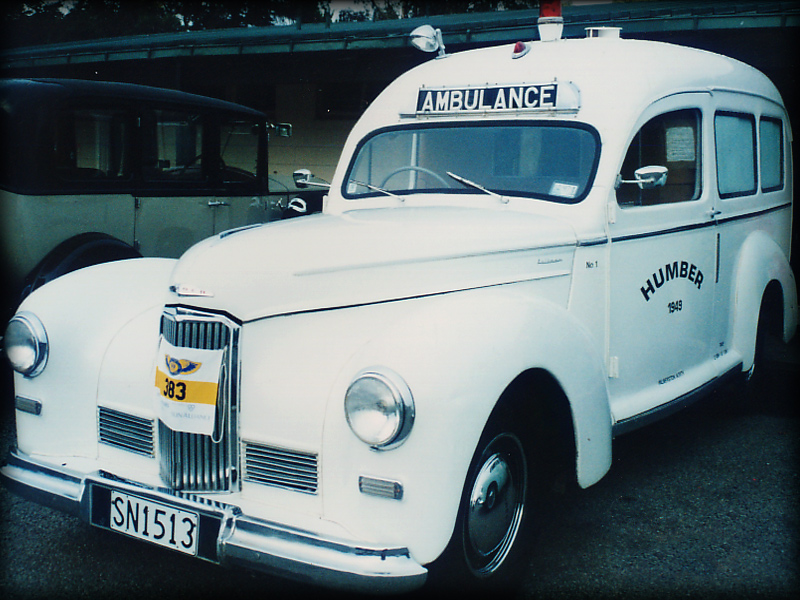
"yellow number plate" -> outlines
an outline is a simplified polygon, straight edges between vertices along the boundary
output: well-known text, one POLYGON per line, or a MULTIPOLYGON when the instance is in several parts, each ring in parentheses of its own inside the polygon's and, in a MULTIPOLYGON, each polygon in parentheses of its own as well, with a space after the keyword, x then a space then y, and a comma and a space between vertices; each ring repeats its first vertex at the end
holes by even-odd
POLYGON ((176 379, 169 376, 157 368, 155 384, 160 391, 163 397, 176 402, 181 402, 214 405, 216 405, 218 393, 218 384, 215 382, 193 381, 176 379))

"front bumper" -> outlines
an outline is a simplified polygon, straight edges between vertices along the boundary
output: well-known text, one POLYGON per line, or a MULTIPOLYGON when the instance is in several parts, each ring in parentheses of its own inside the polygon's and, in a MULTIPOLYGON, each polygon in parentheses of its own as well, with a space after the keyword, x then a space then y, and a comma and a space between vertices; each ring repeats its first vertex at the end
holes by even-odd
POLYGON ((397 593, 417 588, 423 584, 428 571, 412 559, 406 548, 386 548, 328 537, 243 514, 236 506, 166 489, 145 487, 101 471, 86 474, 59 469, 29 457, 15 449, 10 454, 0 473, 9 488, 37 502, 73 514, 94 525, 104 528, 102 502, 98 501, 113 490, 181 509, 197 513, 205 524, 206 538, 200 541, 197 557, 223 565, 255 569, 324 586, 364 592, 397 593))

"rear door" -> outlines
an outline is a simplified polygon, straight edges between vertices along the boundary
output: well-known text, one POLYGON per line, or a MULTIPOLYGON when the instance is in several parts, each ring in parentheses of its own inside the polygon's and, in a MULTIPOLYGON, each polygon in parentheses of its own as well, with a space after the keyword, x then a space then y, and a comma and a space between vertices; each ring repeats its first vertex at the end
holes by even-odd
MULTIPOLYGON (((715 145, 714 162, 716 172, 715 185, 717 193, 718 240, 720 251, 716 328, 719 341, 720 369, 731 368, 741 360, 749 361, 748 348, 741 346, 743 340, 734 338, 734 325, 743 325, 731 317, 737 306, 742 306, 744 299, 737 296, 736 284, 742 265, 739 261, 743 246, 754 232, 763 233, 780 245, 784 253, 789 257, 791 232, 792 196, 790 131, 784 111, 780 106, 748 95, 729 92, 714 92, 717 104, 713 119, 715 145)), ((754 295, 762 290, 752 290, 754 295)))
POLYGON ((147 110, 142 113, 140 127, 141 175, 145 192, 137 196, 135 228, 136 247, 144 256, 178 257, 191 245, 214 234, 215 197, 209 195, 208 172, 208 158, 203 153, 204 140, 211 134, 202 114, 191 109, 172 108, 147 110))
POLYGON ((92 98, 83 98, 78 102, 70 102, 53 110, 52 137, 44 142, 42 152, 50 152, 45 163, 51 171, 40 175, 50 178, 55 192, 46 195, 18 197, 13 221, 15 231, 11 234, 20 238, 20 252, 27 257, 23 268, 26 273, 48 253, 65 240, 87 233, 104 233, 133 246, 134 241, 134 196, 130 193, 134 177, 133 142, 135 138, 133 114, 128 106, 109 106, 107 102, 92 98))

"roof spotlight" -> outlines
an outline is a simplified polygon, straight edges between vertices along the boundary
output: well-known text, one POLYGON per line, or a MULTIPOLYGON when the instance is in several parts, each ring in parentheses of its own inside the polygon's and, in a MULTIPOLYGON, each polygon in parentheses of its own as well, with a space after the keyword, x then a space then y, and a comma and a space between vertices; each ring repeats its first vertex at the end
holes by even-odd
POLYGON ((410 34, 410 41, 413 46, 424 52, 434 52, 438 50, 438 54, 437 58, 445 55, 445 46, 443 42, 441 30, 428 25, 422 25, 413 30, 410 34))

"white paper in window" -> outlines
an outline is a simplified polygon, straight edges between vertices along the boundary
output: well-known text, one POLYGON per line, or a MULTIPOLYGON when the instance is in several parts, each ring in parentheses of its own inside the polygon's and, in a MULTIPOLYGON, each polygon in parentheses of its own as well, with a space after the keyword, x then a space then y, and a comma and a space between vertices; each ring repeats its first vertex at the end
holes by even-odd
POLYGON ((693 127, 683 126, 681 127, 674 127, 666 129, 666 150, 667 162, 693 162, 696 160, 695 149, 696 147, 693 127))

